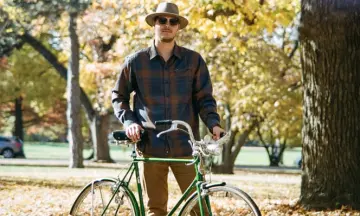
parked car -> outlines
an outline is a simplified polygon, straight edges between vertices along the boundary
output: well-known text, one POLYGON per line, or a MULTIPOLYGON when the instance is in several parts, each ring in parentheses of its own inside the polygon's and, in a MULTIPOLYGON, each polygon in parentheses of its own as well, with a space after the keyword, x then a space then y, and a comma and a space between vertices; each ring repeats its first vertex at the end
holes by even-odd
POLYGON ((10 137, 0 136, 0 155, 3 155, 5 159, 6 158, 13 158, 19 156, 20 156, 24 157, 23 144, 22 140, 16 137, 10 137))

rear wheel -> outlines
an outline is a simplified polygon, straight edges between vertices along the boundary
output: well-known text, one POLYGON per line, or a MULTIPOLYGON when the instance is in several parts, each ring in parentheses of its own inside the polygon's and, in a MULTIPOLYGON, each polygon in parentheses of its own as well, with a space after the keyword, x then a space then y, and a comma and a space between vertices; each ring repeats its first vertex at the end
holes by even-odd
MULTIPOLYGON (((241 216, 261 216, 261 213, 255 203, 251 198, 251 197, 241 190, 235 187, 229 186, 216 186, 206 190, 202 197, 203 208, 206 209, 208 208, 208 204, 210 204, 211 211, 212 215, 241 216)), ((185 205, 183 212, 181 215, 186 216, 190 215, 192 216, 196 216, 200 215, 198 204, 198 197, 195 193, 185 205)), ((208 210, 205 210, 205 215, 210 215, 208 210)))
POLYGON ((5 158, 14 158, 15 155, 14 154, 13 150, 9 149, 5 149, 3 152, 4 159, 5 158))
MULTIPOLYGON (((76 215, 80 216, 87 215, 92 215, 94 216, 101 215, 115 192, 117 185, 117 181, 110 179, 102 179, 96 181, 93 183, 86 186, 78 196, 71 209, 70 215, 74 216, 76 215)), ((136 210, 134 206, 132 198, 129 193, 125 188, 121 187, 110 204, 104 215, 128 216, 132 216, 136 215, 136 210)))

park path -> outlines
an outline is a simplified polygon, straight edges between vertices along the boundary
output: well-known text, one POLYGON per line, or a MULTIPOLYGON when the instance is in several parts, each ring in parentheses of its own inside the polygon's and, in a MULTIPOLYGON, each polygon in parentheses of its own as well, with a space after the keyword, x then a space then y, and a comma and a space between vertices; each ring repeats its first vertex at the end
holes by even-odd
MULTIPOLYGON (((89 160, 84 160, 84 165, 86 169, 67 169, 68 161, 64 160, 24 159, 0 159, 0 177, 10 176, 27 177, 50 178, 60 178, 77 178, 81 177, 86 178, 97 178, 102 177, 117 176, 119 172, 117 169, 120 170, 127 167, 130 161, 116 161, 116 163, 96 163, 89 160), (68 170, 64 173, 64 169, 68 170), (34 175, 31 174, 33 171, 34 175), (14 170, 19 170, 18 172, 14 170)), ((300 170, 295 168, 279 167, 275 168, 263 166, 236 166, 234 170, 234 175, 214 174, 210 175, 212 179, 218 181, 250 181, 262 183, 293 184, 300 184, 300 170)), ((208 177, 210 179, 209 174, 208 177)))

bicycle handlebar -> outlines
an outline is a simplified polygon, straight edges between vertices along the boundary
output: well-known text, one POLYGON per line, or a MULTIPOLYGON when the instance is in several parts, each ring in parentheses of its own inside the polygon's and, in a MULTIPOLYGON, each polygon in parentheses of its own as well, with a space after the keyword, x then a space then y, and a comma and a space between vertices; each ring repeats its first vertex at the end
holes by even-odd
MULTIPOLYGON (((190 138, 190 143, 192 148, 194 152, 200 152, 204 155, 207 156, 211 154, 212 155, 217 155, 221 153, 220 149, 222 145, 229 141, 231 136, 230 132, 229 132, 222 136, 219 140, 215 141, 213 140, 209 137, 205 137, 205 140, 196 141, 191 127, 189 124, 183 121, 179 120, 163 120, 159 121, 155 121, 155 125, 159 126, 162 125, 171 125, 170 128, 157 134, 157 137, 160 137, 161 135, 172 131, 179 130, 183 131, 188 133, 190 138), (182 125, 187 129, 185 130, 183 129, 178 127, 178 125, 182 125)), ((125 141, 126 144, 129 140, 129 139, 126 135, 125 131, 115 131, 114 133, 113 131, 113 136, 116 140, 121 142, 125 141)), ((143 136, 143 131, 141 136, 143 136)))
POLYGON ((226 133, 222 133, 220 139, 216 141, 212 140, 211 137, 208 136, 204 138, 205 140, 196 141, 191 127, 189 124, 183 121, 179 120, 160 120, 162 121, 157 121, 156 120, 155 125, 167 125, 171 124, 171 127, 168 129, 159 133, 157 136, 158 137, 166 133, 177 130, 181 130, 188 133, 190 138, 190 143, 193 150, 193 153, 200 152, 205 156, 213 155, 217 155, 221 154, 221 146, 230 141, 231 134, 230 132, 226 133), (187 129, 178 128, 178 125, 182 125, 187 129))
POLYGON ((173 131, 177 130, 181 130, 188 133, 191 141, 192 143, 196 143, 196 141, 193 134, 191 126, 187 123, 183 121, 179 120, 163 120, 159 121, 155 121, 155 125, 169 125, 171 122, 171 127, 168 129, 157 134, 157 137, 159 137, 163 134, 173 131), (180 128, 178 128, 178 125, 181 125, 185 127, 186 129, 186 131, 180 128))

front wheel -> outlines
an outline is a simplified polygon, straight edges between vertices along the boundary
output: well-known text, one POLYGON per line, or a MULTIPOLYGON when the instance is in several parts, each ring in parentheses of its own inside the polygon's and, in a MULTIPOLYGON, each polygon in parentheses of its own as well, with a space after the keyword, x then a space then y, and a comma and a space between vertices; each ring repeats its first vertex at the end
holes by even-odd
MULTIPOLYGON (((204 190, 202 196, 202 203, 205 213, 205 215, 224 215, 229 216, 233 215, 240 216, 261 216, 261 212, 255 203, 248 194, 241 190, 235 187, 229 186, 217 186, 204 190), (210 213, 208 206, 210 206, 211 210, 211 214, 210 213)), ((196 216, 200 215, 198 196, 195 192, 189 199, 186 203, 184 207, 181 216, 196 216)))
POLYGON ((74 216, 76 215, 80 216, 87 215, 96 216, 100 215, 123 216, 135 216, 137 212, 134 198, 126 188, 121 186, 116 194, 115 193, 116 188, 118 182, 112 179, 100 179, 93 182, 87 185, 81 192, 76 199, 70 211, 70 215, 74 216), (114 194, 115 196, 106 210, 105 214, 102 214, 105 208, 114 194))

